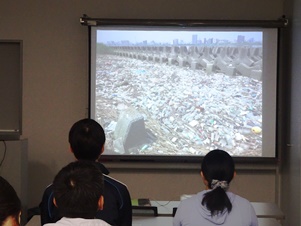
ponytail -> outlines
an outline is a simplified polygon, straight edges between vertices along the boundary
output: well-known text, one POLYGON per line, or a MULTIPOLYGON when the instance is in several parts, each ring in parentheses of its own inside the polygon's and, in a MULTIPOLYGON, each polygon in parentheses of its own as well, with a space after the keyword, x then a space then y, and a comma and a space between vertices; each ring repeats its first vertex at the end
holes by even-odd
POLYGON ((216 149, 216 150, 211 151, 203 158, 201 170, 205 180, 208 182, 208 187, 212 190, 207 192, 204 196, 202 201, 202 205, 205 206, 210 211, 212 216, 216 215, 224 211, 231 212, 232 208, 232 204, 226 192, 229 188, 229 184, 233 178, 235 170, 234 162, 231 156, 225 151, 216 149))
MULTIPOLYGON (((231 212, 232 208, 232 204, 229 199, 226 193, 226 191, 222 186, 218 186, 213 189, 205 194, 202 201, 202 205, 206 206, 208 210, 210 210, 212 216, 216 215, 221 212, 223 212, 226 208, 228 212, 231 212)), ((227 181, 222 181, 225 182, 227 181)))

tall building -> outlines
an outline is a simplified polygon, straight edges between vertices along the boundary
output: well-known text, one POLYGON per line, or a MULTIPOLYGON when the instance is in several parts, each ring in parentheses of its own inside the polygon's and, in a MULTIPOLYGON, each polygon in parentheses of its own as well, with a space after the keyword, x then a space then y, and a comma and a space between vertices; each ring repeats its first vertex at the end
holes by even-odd
POLYGON ((245 41, 245 36, 242 35, 238 35, 237 39, 237 43, 244 43, 245 41))
POLYGON ((196 35, 192 35, 192 44, 195 44, 193 45, 197 44, 197 35, 195 34, 196 35))

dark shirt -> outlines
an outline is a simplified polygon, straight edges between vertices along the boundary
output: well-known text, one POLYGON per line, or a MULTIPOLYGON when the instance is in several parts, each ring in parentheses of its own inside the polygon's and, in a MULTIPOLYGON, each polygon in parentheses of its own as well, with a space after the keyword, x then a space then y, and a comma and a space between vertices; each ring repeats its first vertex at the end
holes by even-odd
MULTIPOLYGON (((126 186, 122 183, 112 178, 105 174, 110 172, 99 162, 99 166, 104 174, 104 205, 103 210, 98 210, 96 217, 105 221, 109 224, 113 226, 132 226, 132 211, 131 200, 129 192, 126 186)), ((41 225, 48 223, 53 223, 59 220, 60 218, 58 210, 53 203, 53 195, 52 184, 45 189, 43 196, 42 201, 39 206, 41 214, 41 225)))

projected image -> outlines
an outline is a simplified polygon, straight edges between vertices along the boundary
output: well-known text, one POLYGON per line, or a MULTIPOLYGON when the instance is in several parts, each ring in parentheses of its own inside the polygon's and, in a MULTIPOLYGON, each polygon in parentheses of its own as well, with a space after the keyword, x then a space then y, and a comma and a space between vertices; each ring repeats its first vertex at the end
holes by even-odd
POLYGON ((263 63, 262 32, 208 31, 154 31, 120 30, 98 30, 96 34, 95 66, 94 96, 93 103, 94 117, 105 129, 107 137, 105 154, 114 155, 163 155, 196 156, 204 155, 209 151, 217 148, 224 149, 234 156, 262 156, 262 77, 263 63))

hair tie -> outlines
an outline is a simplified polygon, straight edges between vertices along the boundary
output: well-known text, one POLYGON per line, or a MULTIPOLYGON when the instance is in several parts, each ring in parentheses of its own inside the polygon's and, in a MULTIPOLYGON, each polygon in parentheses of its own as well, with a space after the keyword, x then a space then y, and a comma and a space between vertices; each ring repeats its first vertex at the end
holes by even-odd
POLYGON ((211 187, 212 189, 216 189, 217 187, 221 187, 222 189, 226 191, 226 189, 227 191, 229 186, 227 181, 221 181, 214 179, 213 179, 211 183, 211 187))

